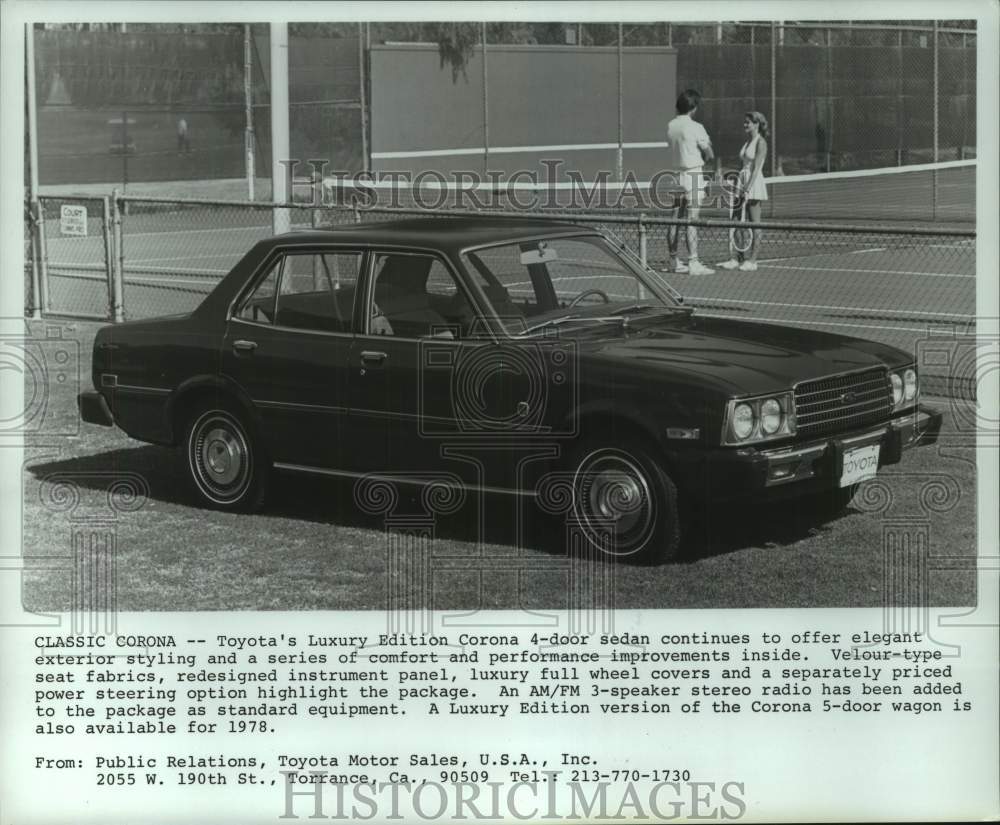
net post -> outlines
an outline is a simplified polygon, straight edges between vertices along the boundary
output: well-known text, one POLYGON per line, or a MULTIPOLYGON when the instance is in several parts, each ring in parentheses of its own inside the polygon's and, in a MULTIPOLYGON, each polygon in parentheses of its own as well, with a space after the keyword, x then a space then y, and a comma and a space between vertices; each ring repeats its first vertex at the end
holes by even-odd
POLYGON ((318 229, 322 223, 322 213, 319 207, 323 202, 323 178, 319 170, 313 165, 311 175, 312 207, 310 210, 310 225, 312 229, 318 229))
POLYGON ((122 180, 123 190, 127 192, 128 178, 128 112, 124 109, 121 114, 122 128, 122 180))
POLYGON ((116 188, 112 190, 110 201, 112 232, 112 306, 112 315, 114 323, 120 323, 125 320, 124 305, 123 277, 124 269, 124 249, 122 219, 119 190, 116 188))

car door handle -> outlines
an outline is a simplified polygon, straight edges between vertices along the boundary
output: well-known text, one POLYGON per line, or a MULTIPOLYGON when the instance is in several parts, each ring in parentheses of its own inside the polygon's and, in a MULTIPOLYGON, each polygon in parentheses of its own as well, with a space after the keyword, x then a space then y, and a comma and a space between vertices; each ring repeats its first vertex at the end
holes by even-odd
POLYGON ((385 362, 388 357, 387 353, 379 351, 362 351, 360 355, 362 363, 369 366, 380 365, 385 362))
POLYGON ((235 351, 239 353, 252 353, 257 347, 257 343, 253 341, 243 340, 237 340, 233 342, 232 346, 235 351))

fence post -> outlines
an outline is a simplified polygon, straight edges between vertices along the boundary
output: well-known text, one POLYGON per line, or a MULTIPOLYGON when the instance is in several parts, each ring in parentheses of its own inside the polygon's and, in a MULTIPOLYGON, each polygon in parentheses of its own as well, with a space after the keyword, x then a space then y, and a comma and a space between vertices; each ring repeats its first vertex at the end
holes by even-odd
POLYGON ((617 57, 617 135, 616 168, 616 181, 622 181, 624 176, 623 167, 623 24, 619 21, 618 28, 617 57))
POLYGON ((903 166, 903 129, 905 116, 904 111, 903 82, 903 32, 901 28, 897 32, 896 59, 896 161, 897 166, 903 166))
POLYGON ((252 62, 252 41, 250 24, 244 24, 243 39, 244 53, 243 76, 245 127, 244 135, 245 145, 245 168, 248 200, 255 201, 255 141, 253 111, 252 62))
POLYGON ((771 95, 770 128, 771 144, 769 153, 771 162, 771 176, 775 177, 778 173, 779 164, 777 155, 778 149, 778 133, 776 113, 777 87, 777 74, 776 70, 777 54, 777 27, 773 20, 771 26, 771 63, 770 67, 771 81, 771 95))
POLYGON ((647 260, 647 229, 644 221, 645 217, 645 213, 640 213, 638 220, 639 256, 641 262, 644 267, 648 267, 647 260))
POLYGON ((122 218, 119 190, 113 189, 110 201, 112 232, 112 262, 111 266, 112 278, 111 297, 113 322, 118 323, 125 321, 123 280, 124 264, 124 248, 122 218))
POLYGON ((361 123, 362 161, 364 171, 370 171, 371 165, 368 142, 368 115, 367 108, 368 104, 366 87, 367 81, 367 68, 366 64, 369 51, 367 41, 368 23, 358 22, 358 31, 359 73, 359 90, 361 123))
POLYGON ((107 282, 107 293, 108 297, 107 308, 107 317, 114 320, 116 303, 115 296, 115 250, 113 236, 111 210, 108 196, 103 196, 101 200, 102 206, 102 240, 104 252, 107 282))
POLYGON ((42 318, 42 307, 40 291, 40 245, 38 228, 39 224, 39 212, 40 208, 37 198, 33 198, 27 203, 26 217, 29 223, 31 279, 31 291, 29 309, 31 318, 36 320, 42 318))
POLYGON ((481 24, 482 52, 482 85, 483 105, 482 112, 483 144, 484 150, 483 157, 484 177, 489 175, 489 93, 487 43, 487 24, 484 20, 481 24))
MULTIPOLYGON (((935 19, 933 23, 933 123, 933 160, 935 164, 939 161, 939 40, 939 22, 935 19)), ((932 198, 932 218, 936 221, 938 204, 938 172, 935 167, 932 174, 933 185, 932 198)))
POLYGON ((38 256, 38 281, 39 289, 37 302, 41 313, 48 312, 50 308, 49 297, 48 266, 47 240, 46 238, 44 202, 42 198, 37 198, 37 234, 39 251, 38 256))
POLYGON ((826 46, 825 50, 827 106, 827 116, 828 124, 825 150, 825 169, 828 174, 832 169, 832 151, 834 146, 835 102, 833 87, 833 40, 832 29, 826 28, 826 46))

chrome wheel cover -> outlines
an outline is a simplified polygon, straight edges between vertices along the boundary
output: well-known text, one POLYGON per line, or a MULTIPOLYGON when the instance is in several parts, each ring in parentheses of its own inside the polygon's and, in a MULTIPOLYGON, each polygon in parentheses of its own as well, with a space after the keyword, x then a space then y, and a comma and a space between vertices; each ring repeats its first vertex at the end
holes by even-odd
POLYGON ((252 455, 248 439, 242 426, 234 416, 222 410, 212 410, 202 414, 191 428, 188 452, 189 465, 193 478, 199 489, 208 499, 220 504, 231 504, 239 500, 249 487, 252 476, 252 455))
POLYGON ((641 550, 653 534, 657 506, 647 474, 640 463, 626 452, 614 449, 604 449, 589 453, 580 463, 574 476, 574 510, 589 540, 598 548, 616 555, 626 555, 641 550))

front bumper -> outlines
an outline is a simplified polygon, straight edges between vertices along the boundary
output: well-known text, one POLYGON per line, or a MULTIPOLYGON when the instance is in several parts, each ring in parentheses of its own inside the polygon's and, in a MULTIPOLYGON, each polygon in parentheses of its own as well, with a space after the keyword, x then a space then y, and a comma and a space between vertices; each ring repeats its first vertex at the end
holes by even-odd
POLYGON ((114 426, 114 419, 106 401, 100 393, 92 391, 87 391, 79 394, 77 400, 81 418, 84 422, 109 427, 114 426))
POLYGON ((872 429, 804 444, 771 449, 741 448, 731 450, 717 449, 710 453, 703 472, 696 473, 691 486, 705 497, 713 500, 763 494, 767 498, 780 498, 839 487, 844 468, 844 456, 847 451, 878 443, 878 467, 899 463, 904 451, 913 447, 936 443, 942 422, 942 413, 921 405, 913 412, 872 429))

